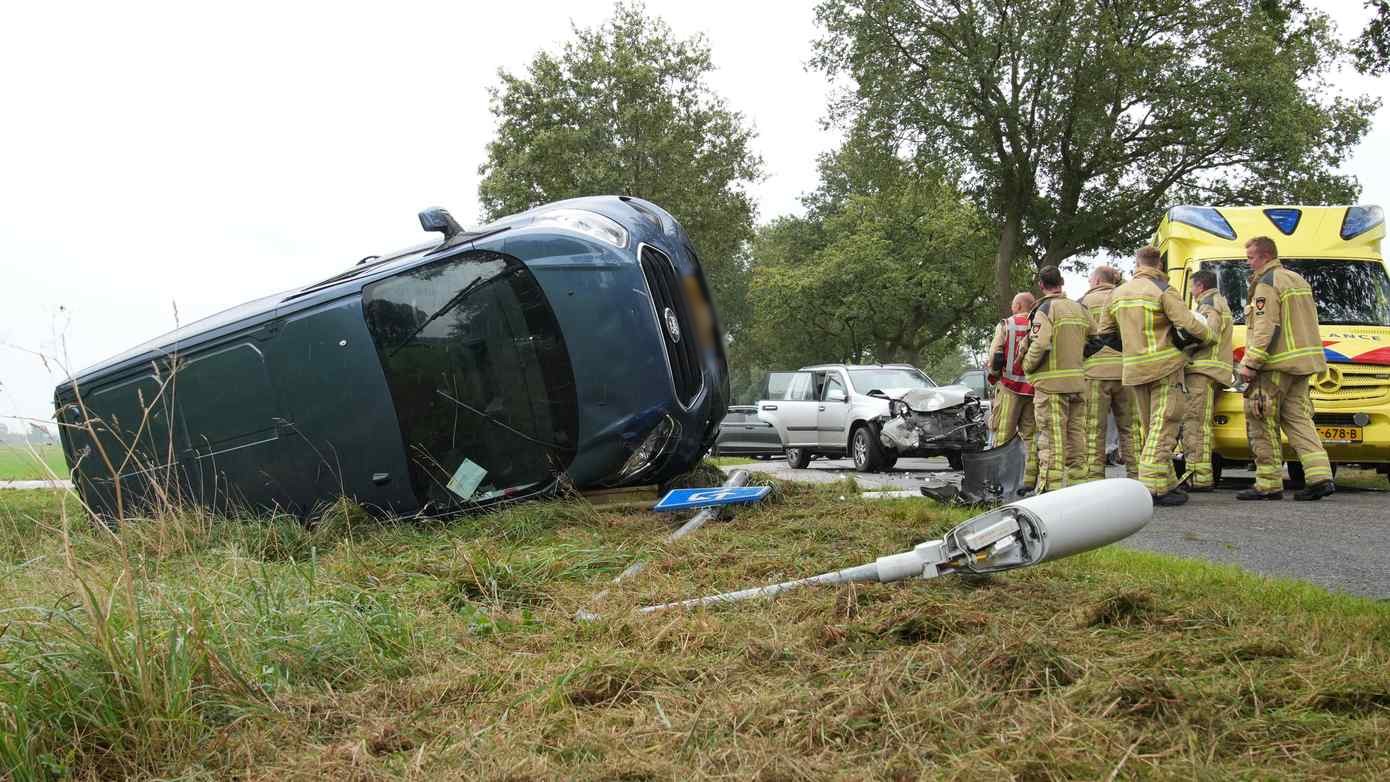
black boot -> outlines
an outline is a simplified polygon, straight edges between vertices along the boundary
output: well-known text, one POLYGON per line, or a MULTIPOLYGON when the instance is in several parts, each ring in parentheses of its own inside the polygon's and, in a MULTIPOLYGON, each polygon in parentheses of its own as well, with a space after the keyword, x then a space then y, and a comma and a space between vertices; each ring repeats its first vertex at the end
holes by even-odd
POLYGON ((1271 500, 1283 500, 1283 490, 1277 490, 1269 492, 1262 492, 1257 489, 1252 487, 1241 491, 1236 495, 1236 499, 1246 501, 1271 500))
POLYGON ((1335 491, 1335 483, 1331 480, 1324 480, 1316 483, 1308 484, 1302 489, 1294 493, 1294 499, 1298 501, 1312 501, 1319 500, 1334 493, 1335 491))
POLYGON ((1153 501, 1155 506, 1164 507, 1173 507, 1185 504, 1189 499, 1187 494, 1175 489, 1164 494, 1156 496, 1153 501))

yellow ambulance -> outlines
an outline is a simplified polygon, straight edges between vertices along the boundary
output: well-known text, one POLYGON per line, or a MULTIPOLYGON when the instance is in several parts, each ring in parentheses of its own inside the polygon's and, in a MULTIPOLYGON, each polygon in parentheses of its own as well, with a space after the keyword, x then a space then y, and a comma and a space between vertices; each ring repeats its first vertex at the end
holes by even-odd
MULTIPOLYGON (((1261 234, 1275 240, 1283 264, 1306 279, 1315 293, 1328 371, 1313 377, 1311 392, 1315 407, 1314 419, 1333 464, 1364 464, 1390 477, 1390 276, 1380 246, 1386 232, 1383 209, 1376 206, 1276 206, 1218 207, 1186 205, 1170 208, 1161 220, 1154 241, 1161 253, 1172 284, 1190 300, 1189 276, 1202 268, 1216 273, 1220 293, 1228 300, 1235 317, 1234 358, 1238 362, 1244 353, 1244 308, 1247 300, 1248 276, 1244 243, 1261 234)), ((1230 389, 1218 395, 1215 407, 1213 467, 1219 477, 1222 465, 1248 464, 1251 458, 1240 393, 1230 389)), ((1301 467, 1285 441, 1285 457, 1293 480, 1301 480, 1301 467)))

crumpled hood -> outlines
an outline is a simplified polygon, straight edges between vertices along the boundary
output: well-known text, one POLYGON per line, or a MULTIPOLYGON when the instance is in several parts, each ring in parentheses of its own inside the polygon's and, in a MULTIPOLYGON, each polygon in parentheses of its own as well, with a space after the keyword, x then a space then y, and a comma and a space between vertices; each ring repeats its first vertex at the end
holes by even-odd
POLYGON ((896 398, 906 403, 911 410, 920 413, 932 412, 964 404, 968 396, 973 396, 971 389, 964 385, 951 385, 922 389, 911 389, 896 398))

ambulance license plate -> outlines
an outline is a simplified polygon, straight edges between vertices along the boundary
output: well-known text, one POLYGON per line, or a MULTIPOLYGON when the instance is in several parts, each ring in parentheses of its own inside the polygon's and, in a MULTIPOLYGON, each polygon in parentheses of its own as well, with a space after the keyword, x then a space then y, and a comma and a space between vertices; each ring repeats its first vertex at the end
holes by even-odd
POLYGON ((1328 442, 1345 443, 1359 443, 1363 441, 1363 427, 1329 426, 1319 426, 1318 429, 1321 439, 1328 442))

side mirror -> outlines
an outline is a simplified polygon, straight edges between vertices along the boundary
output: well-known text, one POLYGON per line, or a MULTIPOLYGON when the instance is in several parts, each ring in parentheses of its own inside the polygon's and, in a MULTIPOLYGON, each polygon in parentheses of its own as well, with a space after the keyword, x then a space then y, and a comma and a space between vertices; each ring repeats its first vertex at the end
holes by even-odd
POLYGON ((421 211, 418 215, 421 226, 425 231, 442 233, 447 241, 462 232, 462 228, 452 217, 446 209, 439 207, 432 207, 421 211))
POLYGON ((844 391, 833 390, 827 393, 827 401, 848 402, 848 399, 844 391))

